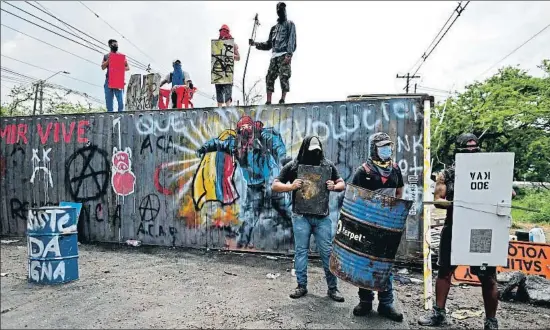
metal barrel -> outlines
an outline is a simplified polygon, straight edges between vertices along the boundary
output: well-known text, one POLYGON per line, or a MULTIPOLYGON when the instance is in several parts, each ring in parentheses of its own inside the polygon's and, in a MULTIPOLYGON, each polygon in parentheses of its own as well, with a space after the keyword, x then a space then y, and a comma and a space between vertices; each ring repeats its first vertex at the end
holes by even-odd
POLYGON ((77 214, 77 209, 73 207, 52 206, 29 209, 27 224, 28 268, 28 278, 29 282, 49 285, 66 283, 79 279, 78 259, 77 214))
POLYGON ((358 287, 371 290, 384 291, 387 287, 390 274, 400 242, 408 214, 413 202, 388 196, 348 184, 346 188, 343 205, 339 217, 336 234, 333 243, 333 248, 330 259, 330 270, 337 277, 358 287))

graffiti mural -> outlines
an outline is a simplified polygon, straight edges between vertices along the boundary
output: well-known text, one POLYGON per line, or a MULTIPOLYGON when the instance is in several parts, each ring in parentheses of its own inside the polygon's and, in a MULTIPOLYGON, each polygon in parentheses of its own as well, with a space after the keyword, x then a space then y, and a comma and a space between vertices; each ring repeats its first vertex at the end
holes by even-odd
MULTIPOLYGON (((398 256, 407 259, 421 258, 422 239, 423 145, 423 96, 388 96, 366 100, 339 102, 201 109, 127 112, 115 115, 87 114, 62 117, 47 116, 3 119, 0 125, 0 152, 9 166, 0 183, 0 190, 5 201, 0 203, 2 234, 25 234, 25 213, 30 207, 61 201, 73 201, 83 203, 79 224, 79 240, 119 242, 134 238, 150 244, 293 253, 290 193, 272 193, 271 184, 285 164, 296 156, 304 136, 318 135, 325 148, 326 157, 333 161, 344 180, 349 181, 357 167, 366 160, 368 153, 368 136, 379 131, 387 132, 396 143, 396 161, 402 170, 405 183, 405 198, 415 202, 409 213, 406 230, 398 256)), ((333 194, 330 200, 330 216, 335 226, 343 194, 333 194)))
POLYGON ((233 80, 235 48, 233 39, 227 39, 223 40, 211 40, 211 84, 233 84, 233 80))

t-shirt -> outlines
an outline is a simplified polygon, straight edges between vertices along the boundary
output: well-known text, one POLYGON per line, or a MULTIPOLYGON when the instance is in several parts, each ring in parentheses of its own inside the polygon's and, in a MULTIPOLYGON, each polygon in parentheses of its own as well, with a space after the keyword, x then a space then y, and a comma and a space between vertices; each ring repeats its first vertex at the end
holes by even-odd
POLYGON ((404 186, 402 174, 400 168, 395 164, 393 164, 393 169, 390 175, 385 182, 382 180, 382 176, 375 170, 371 169, 368 174, 363 165, 357 168, 352 180, 352 184, 372 191, 395 197, 396 193, 396 189, 404 186))
MULTIPOLYGON (((278 178, 277 178, 280 182, 285 183, 291 183, 298 178, 298 174, 297 168, 292 168, 295 163, 294 161, 291 161, 282 168, 278 178)), ((335 165, 331 161, 324 159, 320 166, 331 166, 331 176, 330 180, 335 181, 341 178, 335 165)), ((294 203, 295 199, 295 195, 296 191, 292 191, 292 202, 294 203)))

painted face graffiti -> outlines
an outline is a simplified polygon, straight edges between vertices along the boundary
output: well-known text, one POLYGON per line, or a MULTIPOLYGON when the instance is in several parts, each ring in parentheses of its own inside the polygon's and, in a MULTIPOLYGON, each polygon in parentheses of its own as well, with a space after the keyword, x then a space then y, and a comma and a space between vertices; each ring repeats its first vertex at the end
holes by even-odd
POLYGON ((130 148, 127 148, 123 151, 119 151, 115 146, 113 150, 112 163, 112 183, 113 189, 117 195, 122 196, 128 196, 134 192, 135 183, 136 179, 135 176, 131 170, 131 152, 130 148))

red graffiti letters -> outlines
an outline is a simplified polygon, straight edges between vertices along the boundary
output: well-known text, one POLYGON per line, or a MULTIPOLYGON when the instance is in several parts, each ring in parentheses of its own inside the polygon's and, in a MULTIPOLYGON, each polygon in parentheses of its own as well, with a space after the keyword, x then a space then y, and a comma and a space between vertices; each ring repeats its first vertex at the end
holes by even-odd
MULTIPOLYGON (((36 130, 41 144, 45 146, 48 142, 59 143, 62 138, 65 143, 71 143, 74 135, 75 127, 77 127, 76 140, 79 143, 88 143, 89 139, 85 137, 86 127, 90 125, 89 121, 85 120, 82 120, 77 123, 75 122, 67 123, 51 122, 46 124, 36 123, 36 130), (53 128, 53 135, 51 133, 53 128)), ((6 144, 15 144, 19 143, 28 144, 27 134, 28 130, 28 126, 25 122, 20 124, 11 124, 4 127, 0 127, 0 138, 5 139, 6 144)))

